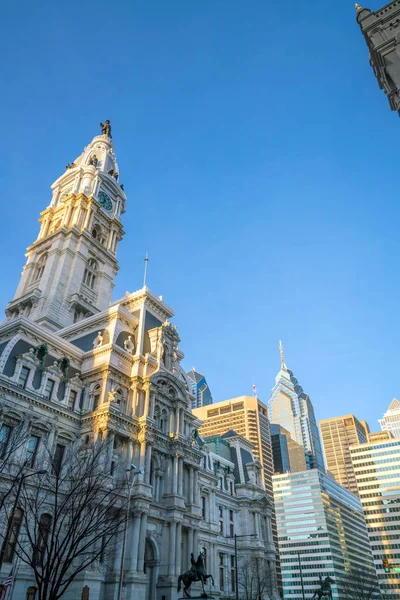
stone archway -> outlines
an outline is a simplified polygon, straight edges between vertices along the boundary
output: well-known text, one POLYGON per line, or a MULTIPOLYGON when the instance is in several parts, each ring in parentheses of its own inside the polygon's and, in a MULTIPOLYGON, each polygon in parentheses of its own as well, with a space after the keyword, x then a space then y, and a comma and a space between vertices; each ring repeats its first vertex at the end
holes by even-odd
POLYGON ((157 549, 154 541, 148 536, 146 538, 144 562, 144 572, 146 576, 146 600, 156 600, 156 587, 158 575, 158 571, 159 559, 157 549))

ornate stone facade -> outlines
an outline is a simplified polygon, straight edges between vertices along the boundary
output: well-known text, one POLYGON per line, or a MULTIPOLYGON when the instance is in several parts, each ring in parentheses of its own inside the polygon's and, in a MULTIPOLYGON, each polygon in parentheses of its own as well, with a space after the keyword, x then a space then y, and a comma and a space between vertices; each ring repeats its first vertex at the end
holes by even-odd
MULTIPOLYGON (((42 213, 39 239, 28 249, 27 262, 15 298, 6 309, 7 319, 0 327, 0 421, 12 425, 24 420, 40 439, 36 460, 40 465, 41 447, 54 448, 58 445, 80 444, 83 439, 108 438, 114 442, 104 470, 116 481, 121 480, 132 463, 144 470, 136 476, 133 488, 124 568, 127 600, 168 600, 177 598, 177 576, 189 567, 189 555, 205 549, 208 570, 215 578, 214 596, 227 597, 233 595, 232 562, 235 535, 254 535, 239 540, 240 561, 252 557, 263 562, 270 577, 262 599, 276 598, 275 551, 271 535, 271 503, 264 490, 258 461, 253 458, 251 444, 233 433, 217 447, 195 434, 201 422, 190 412, 193 401, 192 389, 181 363, 183 356, 177 328, 170 322, 174 311, 146 287, 109 305, 116 270, 116 249, 123 232, 120 219, 126 198, 115 176, 118 171, 111 139, 106 135, 96 137, 80 156, 54 184, 51 205, 42 213), (221 446, 230 453, 221 455, 221 446)), ((121 543, 114 556, 101 566, 97 564, 80 575, 65 595, 66 600, 80 598, 89 593, 90 600, 116 600, 121 558, 121 543)), ((19 564, 14 597, 23 599, 34 581, 29 568, 19 564)), ((11 566, 4 564, 0 577, 4 580, 11 566)))

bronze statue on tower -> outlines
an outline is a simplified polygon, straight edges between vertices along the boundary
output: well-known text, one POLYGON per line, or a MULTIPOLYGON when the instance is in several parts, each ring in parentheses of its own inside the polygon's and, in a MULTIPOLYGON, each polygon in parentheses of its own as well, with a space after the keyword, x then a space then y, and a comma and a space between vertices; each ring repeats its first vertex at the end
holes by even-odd
POLYGON ((111 125, 109 120, 106 120, 104 124, 102 123, 100 123, 100 124, 102 135, 105 135, 111 139, 112 138, 111 129, 111 125))

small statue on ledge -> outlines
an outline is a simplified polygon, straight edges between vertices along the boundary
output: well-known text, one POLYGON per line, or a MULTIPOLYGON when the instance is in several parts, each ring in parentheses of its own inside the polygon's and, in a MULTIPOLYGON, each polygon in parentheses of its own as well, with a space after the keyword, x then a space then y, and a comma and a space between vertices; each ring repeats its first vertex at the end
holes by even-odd
POLYGON ((132 355, 135 347, 131 337, 131 335, 129 335, 127 339, 124 342, 124 346, 125 350, 132 355))
POLYGON ((66 166, 66 170, 68 170, 76 167, 76 165, 73 161, 71 164, 67 164, 66 166))
POLYGON ((100 124, 102 135, 105 135, 111 139, 112 137, 111 132, 111 128, 110 121, 108 120, 106 120, 104 124, 102 123, 100 123, 100 124))
POLYGON ((101 332, 102 331, 99 331, 97 337, 94 339, 93 344, 93 349, 101 347, 103 343, 103 336, 101 332))
POLYGON ((98 163, 98 160, 96 154, 93 154, 91 158, 90 157, 89 162, 88 164, 93 166, 96 167, 98 163))
POLYGON ((196 561, 193 553, 191 553, 191 569, 180 575, 178 579, 178 586, 177 591, 180 592, 182 581, 184 586, 183 594, 185 598, 190 598, 189 589, 192 583, 199 581, 201 582, 203 591, 201 597, 204 598, 209 598, 204 589, 204 585, 210 577, 214 587, 214 580, 212 574, 207 574, 204 564, 204 556, 202 552, 201 552, 198 557, 197 561, 196 561))

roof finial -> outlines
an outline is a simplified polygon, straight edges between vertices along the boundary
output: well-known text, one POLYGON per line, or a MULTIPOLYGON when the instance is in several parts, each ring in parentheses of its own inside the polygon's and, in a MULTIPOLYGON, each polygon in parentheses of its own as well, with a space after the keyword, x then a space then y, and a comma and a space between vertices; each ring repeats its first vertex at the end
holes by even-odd
POLYGON ((144 266, 144 278, 143 287, 146 287, 147 279, 147 274, 148 258, 148 254, 146 251, 146 255, 144 261, 145 265, 144 266))
POLYGON ((285 361, 284 355, 284 351, 283 346, 281 341, 280 340, 279 345, 281 360, 281 369, 283 370, 287 370, 287 367, 285 361))
POLYGON ((363 7, 357 3, 355 3, 356 10, 358 11, 362 9, 363 7))

